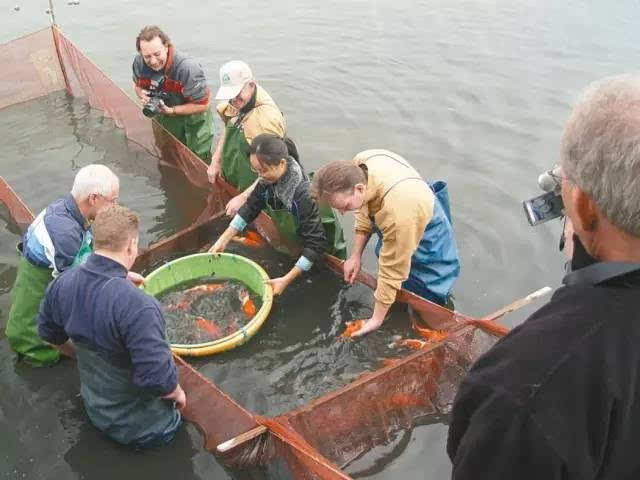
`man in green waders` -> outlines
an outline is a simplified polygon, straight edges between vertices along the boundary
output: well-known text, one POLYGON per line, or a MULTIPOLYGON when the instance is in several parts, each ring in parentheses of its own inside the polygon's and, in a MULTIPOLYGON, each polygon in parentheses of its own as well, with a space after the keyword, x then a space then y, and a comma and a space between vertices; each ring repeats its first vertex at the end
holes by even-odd
MULTIPOLYGON (((19 248, 22 254, 15 283, 12 292, 12 303, 6 328, 6 336, 12 348, 22 359, 35 366, 53 364, 59 360, 59 352, 41 339, 37 333, 36 317, 46 288, 53 278, 70 267, 84 262, 92 251, 92 237, 90 223, 101 209, 117 201, 119 194, 119 179, 106 165, 93 164, 84 167, 77 172, 71 192, 52 203, 37 216, 25 234, 19 248)), ((135 273, 130 276, 132 281, 138 282, 143 279, 135 273)))
POLYGON ((202 68, 196 61, 175 50, 168 36, 158 26, 145 26, 136 39, 136 46, 138 53, 133 62, 133 78, 135 92, 145 107, 143 111, 147 116, 151 116, 205 162, 210 163, 213 138, 213 118, 210 107, 210 91, 202 68))
MULTIPOLYGON (((252 167, 250 160, 250 145, 256 137, 266 134, 274 135, 285 141, 285 122, 282 113, 268 93, 256 83, 251 70, 247 64, 241 61, 230 61, 220 68, 220 86, 215 99, 224 101, 218 105, 217 110, 226 126, 214 152, 212 162, 208 170, 209 182, 214 183, 220 173, 231 184, 242 192, 229 201, 226 207, 226 214, 233 218, 247 201, 258 182, 258 174, 252 167)), ((320 207, 320 214, 328 243, 327 252, 342 259, 346 258, 346 247, 341 226, 334 211, 329 207, 320 207)), ((289 245, 300 243, 301 239, 297 233, 298 228, 297 219, 285 208, 277 208, 267 203, 264 211, 272 218, 282 238, 289 245)), ((290 142, 287 146, 289 155, 298 156, 291 151, 290 142)))
POLYGON ((216 100, 223 100, 216 108, 225 126, 219 140, 207 173, 210 183, 214 183, 221 172, 225 180, 242 192, 227 204, 227 216, 233 216, 246 201, 255 186, 258 175, 251 170, 249 146, 254 138, 263 133, 269 133, 283 138, 285 134, 285 121, 282 113, 269 94, 256 82, 251 70, 247 64, 241 61, 231 61, 220 67, 220 87, 216 95, 216 100))

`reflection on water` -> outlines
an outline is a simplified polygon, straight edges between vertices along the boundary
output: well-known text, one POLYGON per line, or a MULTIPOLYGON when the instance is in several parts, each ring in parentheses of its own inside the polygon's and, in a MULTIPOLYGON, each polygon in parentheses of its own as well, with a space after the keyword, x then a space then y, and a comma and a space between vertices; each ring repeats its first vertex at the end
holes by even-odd
POLYGON ((62 92, 2 110, 0 117, 0 128, 3 132, 3 143, 0 153, 1 174, 24 200, 35 214, 58 197, 70 191, 75 175, 80 168, 91 163, 102 163, 111 168, 120 179, 120 203, 133 209, 141 215, 141 246, 163 238, 191 224, 202 210, 206 202, 205 192, 200 191, 187 182, 183 175, 168 167, 157 165, 156 159, 136 148, 130 149, 123 131, 115 127, 113 121, 102 116, 101 112, 92 109, 81 99, 73 99, 62 92))

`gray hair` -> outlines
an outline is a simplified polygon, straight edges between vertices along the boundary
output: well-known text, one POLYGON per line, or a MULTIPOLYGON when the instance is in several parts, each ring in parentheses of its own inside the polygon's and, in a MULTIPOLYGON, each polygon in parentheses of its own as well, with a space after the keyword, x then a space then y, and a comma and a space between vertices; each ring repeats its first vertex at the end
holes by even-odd
POLYGON ((565 127, 561 147, 561 163, 564 173, 569 180, 592 199, 604 215, 619 229, 634 236, 640 237, 640 74, 630 74, 606 78, 590 85, 575 106, 565 127))
POLYGON ((116 187, 119 187, 119 179, 109 168, 101 164, 90 164, 80 169, 76 175, 74 181, 71 191, 72 196, 78 201, 82 201, 92 194, 96 194, 104 196, 109 196, 116 187))

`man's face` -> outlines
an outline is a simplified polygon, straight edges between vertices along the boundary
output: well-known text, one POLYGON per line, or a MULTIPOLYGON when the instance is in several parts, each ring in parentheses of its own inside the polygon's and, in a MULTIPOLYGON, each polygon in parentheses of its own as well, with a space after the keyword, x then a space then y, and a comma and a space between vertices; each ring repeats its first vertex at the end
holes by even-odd
POLYGON ((110 205, 117 204, 119 199, 119 185, 116 185, 108 195, 94 194, 89 194, 89 201, 92 207, 92 209, 89 220, 93 220, 98 213, 110 205))
POLYGON ((163 44, 160 37, 156 36, 152 40, 148 41, 140 40, 140 53, 146 65, 155 71, 161 71, 166 65, 168 53, 168 46, 163 44))
POLYGON ((365 185, 358 183, 354 188, 353 193, 341 192, 335 193, 329 196, 328 201, 329 205, 339 211, 343 215, 349 211, 355 211, 361 208, 364 202, 366 190, 365 185))
POLYGON ((251 81, 244 86, 238 95, 229 101, 229 102, 235 109, 240 110, 249 103, 252 97, 255 90, 255 83, 251 81))

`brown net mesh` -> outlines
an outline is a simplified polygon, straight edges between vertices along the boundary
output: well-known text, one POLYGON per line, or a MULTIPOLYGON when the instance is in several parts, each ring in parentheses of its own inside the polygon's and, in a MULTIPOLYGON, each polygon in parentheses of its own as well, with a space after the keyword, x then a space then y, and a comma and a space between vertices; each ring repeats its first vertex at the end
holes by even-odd
MULTIPOLYGON (((449 330, 448 336, 378 370, 364 374, 353 383, 319 398, 302 407, 273 419, 258 417, 242 407, 184 361, 176 357, 182 385, 189 400, 185 417, 196 424, 205 437, 205 448, 215 454, 219 444, 262 425, 267 427, 268 433, 246 442, 220 457, 227 465, 243 467, 260 464, 272 478, 329 479, 350 478, 340 469, 378 445, 388 444, 399 430, 412 427, 426 418, 448 414, 459 382, 473 361, 508 330, 496 323, 487 323, 450 311, 403 290, 397 298, 449 330)), ((204 202, 195 207, 194 224, 145 250, 139 256, 133 269, 144 272, 175 252, 196 251, 210 243, 220 232, 218 219, 223 216, 225 203, 236 191, 224 181, 211 188, 207 180, 205 164, 161 127, 142 115, 140 107, 119 88, 54 27, 40 31, 0 46, 0 58, 7 73, 0 94, 0 108, 42 96, 66 88, 70 95, 86 99, 91 106, 102 111, 125 131, 133 149, 139 148, 158 158, 159 165, 181 171, 195 189, 201 190, 204 202)), ((34 216, 0 176, 0 202, 5 204, 10 215, 19 225, 26 226, 34 216)), ((281 238, 268 216, 262 214, 255 223, 259 231, 274 246, 280 246, 281 238)), ((337 273, 342 271, 342 261, 327 256, 326 265, 337 273)), ((371 287, 375 287, 375 278, 362 273, 357 280, 371 287)))
POLYGON ((0 46, 0 61, 3 66, 3 72, 0 91, 0 109, 46 95, 65 89, 65 82, 59 59, 56 51, 51 28, 47 28, 42 30, 11 41, 0 46))

